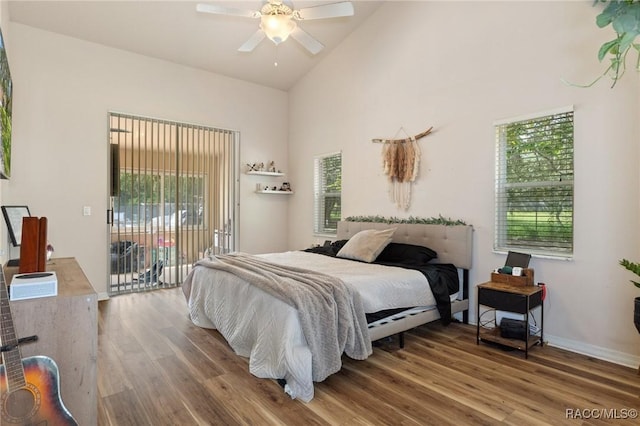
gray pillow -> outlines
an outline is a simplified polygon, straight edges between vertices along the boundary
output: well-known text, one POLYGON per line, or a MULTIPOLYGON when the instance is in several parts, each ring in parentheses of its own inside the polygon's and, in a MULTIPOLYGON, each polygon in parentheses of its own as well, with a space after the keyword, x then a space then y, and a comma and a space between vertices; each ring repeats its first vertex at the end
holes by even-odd
POLYGON ((383 230, 364 230, 359 232, 348 240, 346 244, 340 249, 336 256, 342 258, 357 260, 370 263, 374 261, 382 251, 391 241, 396 228, 391 228, 383 230))

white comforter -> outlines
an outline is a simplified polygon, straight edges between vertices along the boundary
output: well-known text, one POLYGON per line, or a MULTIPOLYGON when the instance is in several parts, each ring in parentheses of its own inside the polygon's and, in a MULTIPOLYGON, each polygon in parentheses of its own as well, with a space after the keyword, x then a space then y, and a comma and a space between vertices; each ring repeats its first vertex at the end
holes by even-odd
MULTIPOLYGON (((307 402, 313 399, 312 356, 302 331, 296 309, 229 273, 202 268, 194 268, 187 278, 185 290, 193 323, 201 327, 217 329, 225 338, 237 354, 249 358, 250 372, 259 378, 285 379, 286 383, 285 390, 290 396, 307 402)), ((418 271, 362 263, 299 251, 261 255, 264 260, 285 265, 291 265, 337 276, 360 293, 366 312, 409 306, 430 305, 435 303, 426 278, 418 271)))

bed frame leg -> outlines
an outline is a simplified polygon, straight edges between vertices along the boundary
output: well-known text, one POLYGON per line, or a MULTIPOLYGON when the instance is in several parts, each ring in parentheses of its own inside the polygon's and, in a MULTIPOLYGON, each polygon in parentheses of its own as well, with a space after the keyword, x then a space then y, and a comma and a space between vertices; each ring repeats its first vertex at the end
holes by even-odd
POLYGON ((404 332, 400 332, 398 336, 399 336, 399 346, 401 349, 404 348, 404 332))
MULTIPOLYGON (((469 300, 469 270, 467 269, 463 269, 463 299, 468 300, 469 300)), ((468 309, 463 311, 463 323, 468 325, 469 321, 469 311, 468 309)))

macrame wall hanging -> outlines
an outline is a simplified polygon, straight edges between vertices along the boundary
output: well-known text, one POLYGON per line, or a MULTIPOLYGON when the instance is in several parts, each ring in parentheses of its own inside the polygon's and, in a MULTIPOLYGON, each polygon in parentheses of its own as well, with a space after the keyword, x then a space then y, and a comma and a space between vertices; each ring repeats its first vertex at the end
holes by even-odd
POLYGON ((421 153, 418 145, 417 140, 426 136, 432 131, 432 127, 421 133, 414 136, 409 136, 402 126, 396 135, 393 139, 373 139, 373 143, 383 143, 382 151, 383 169, 388 178, 389 184, 389 194, 391 201, 395 203, 397 207, 406 210, 410 206, 411 190, 411 185, 415 180, 418 173, 421 153), (396 139, 400 132, 404 132, 407 137, 402 139, 396 139))

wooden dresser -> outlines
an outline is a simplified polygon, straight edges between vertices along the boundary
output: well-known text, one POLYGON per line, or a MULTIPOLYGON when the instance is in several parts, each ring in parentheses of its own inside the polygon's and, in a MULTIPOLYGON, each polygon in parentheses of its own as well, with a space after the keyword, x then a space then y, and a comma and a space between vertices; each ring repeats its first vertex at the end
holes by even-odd
MULTIPOLYGON (((23 358, 36 355, 44 355, 54 359, 59 368, 62 400, 79 425, 97 425, 97 343, 98 339, 97 326, 97 295, 75 258, 55 258, 47 263, 47 271, 55 271, 58 279, 58 296, 10 302, 17 337, 38 336, 37 342, 22 344, 21 349, 23 358)), ((9 285, 14 274, 18 273, 18 267, 4 267, 6 281, 9 285)))

